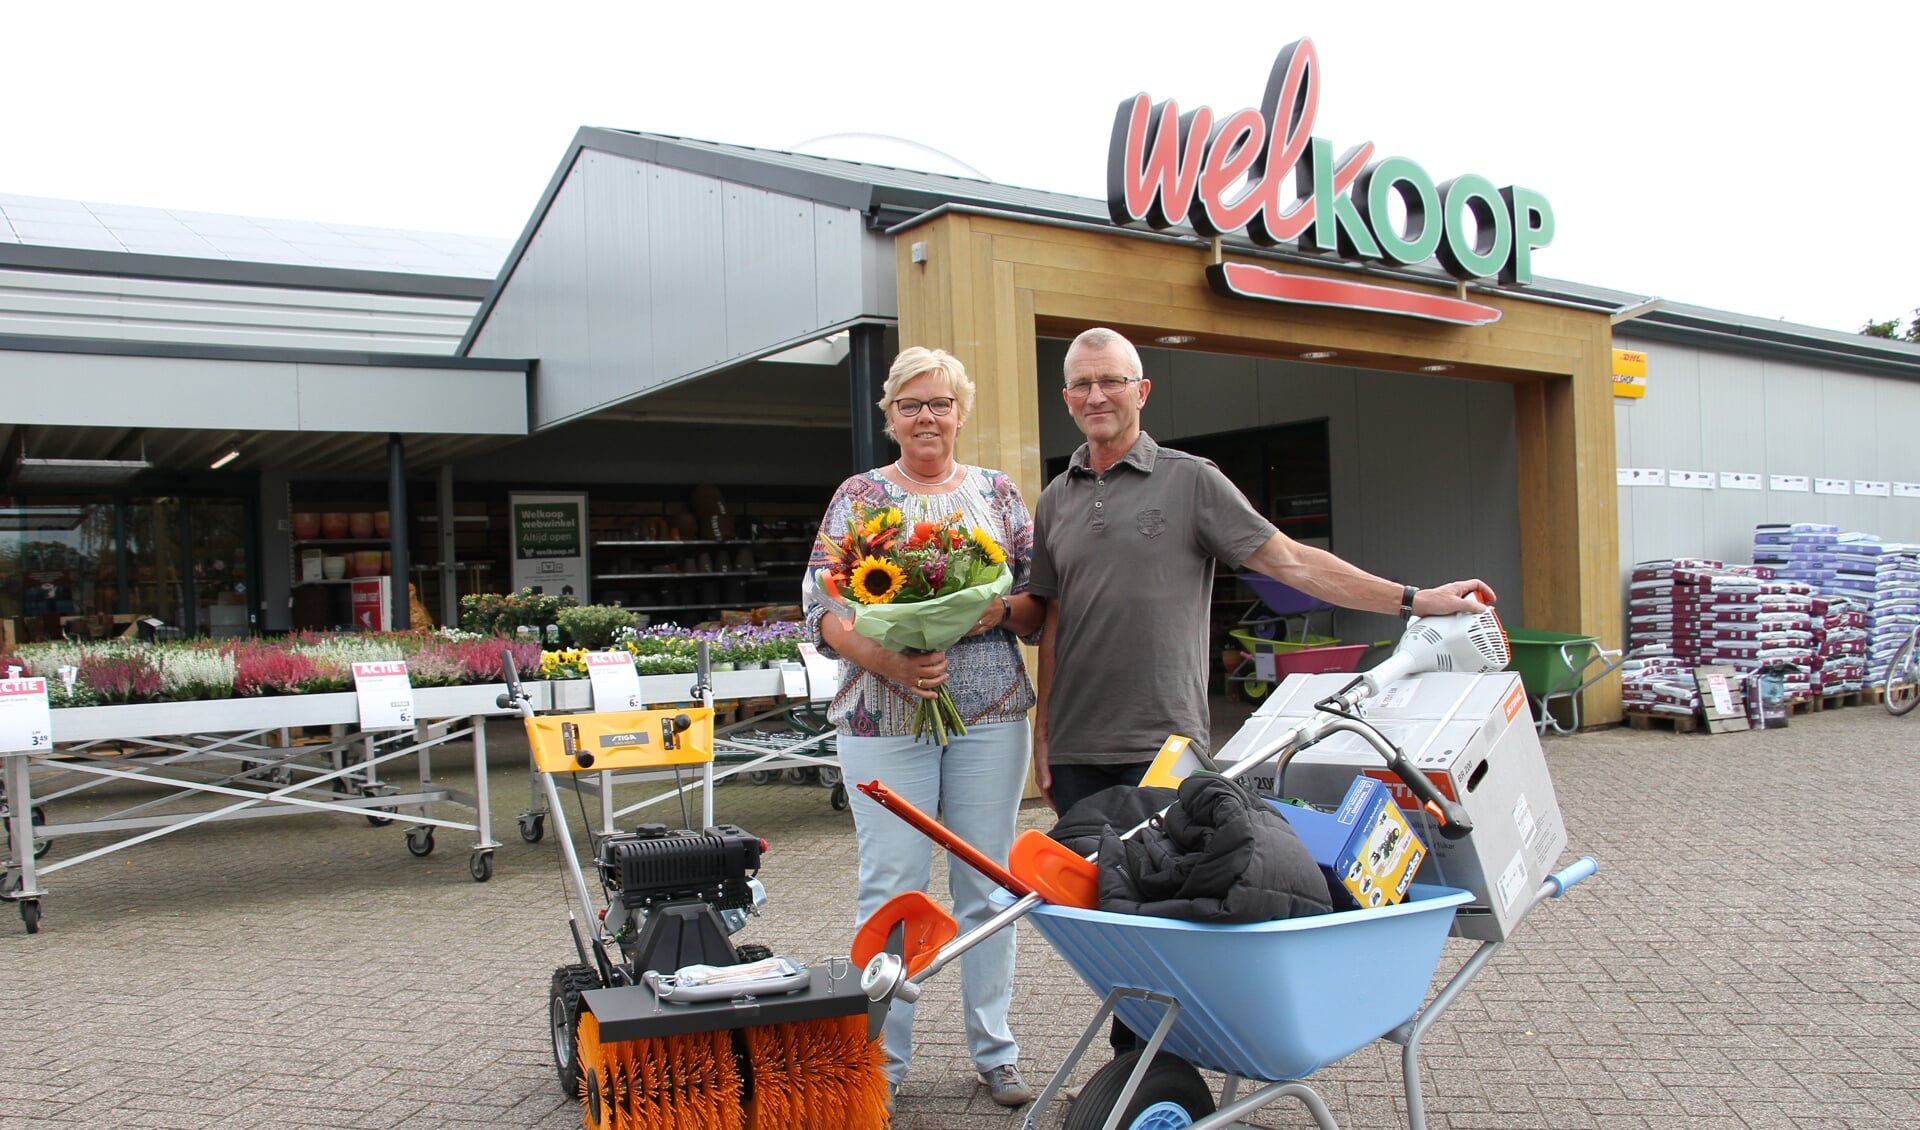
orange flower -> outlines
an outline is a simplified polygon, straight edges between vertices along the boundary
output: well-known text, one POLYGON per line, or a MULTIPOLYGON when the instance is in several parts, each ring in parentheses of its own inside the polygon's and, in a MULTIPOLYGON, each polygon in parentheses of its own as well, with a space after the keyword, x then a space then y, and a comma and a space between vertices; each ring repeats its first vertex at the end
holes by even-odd
POLYGON ((931 521, 920 521, 915 524, 913 533, 907 544, 906 548, 911 549, 920 547, 926 544, 941 532, 941 524, 931 521))

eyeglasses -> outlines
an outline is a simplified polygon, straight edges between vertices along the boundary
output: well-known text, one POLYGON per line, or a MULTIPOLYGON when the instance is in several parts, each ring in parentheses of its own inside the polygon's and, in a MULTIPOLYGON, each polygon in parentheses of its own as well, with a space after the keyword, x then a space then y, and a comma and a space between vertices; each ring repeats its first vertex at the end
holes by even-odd
POLYGON ((911 418, 919 416, 923 408, 929 411, 936 417, 944 417, 952 411, 956 402, 953 397, 940 397, 925 400, 913 399, 895 399, 891 405, 904 417, 911 418))
POLYGON ((1119 395, 1128 385, 1141 381, 1140 377, 1125 377, 1109 376, 1091 380, 1075 381, 1065 385, 1066 396, 1077 400, 1086 398, 1096 384, 1103 393, 1110 397, 1119 395))

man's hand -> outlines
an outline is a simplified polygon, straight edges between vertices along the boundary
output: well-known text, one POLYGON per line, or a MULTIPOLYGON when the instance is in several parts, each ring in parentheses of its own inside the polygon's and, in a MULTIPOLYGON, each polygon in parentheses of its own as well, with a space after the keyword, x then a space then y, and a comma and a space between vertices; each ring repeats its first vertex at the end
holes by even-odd
POLYGON ((1416 594, 1413 604, 1415 615, 1434 616, 1458 613, 1478 613, 1495 604, 1497 598, 1492 589, 1479 579, 1455 581, 1435 588, 1421 590, 1416 594))
POLYGON ((1032 741, 1032 769, 1034 780, 1046 804, 1052 809, 1051 782, 1047 751, 1047 740, 1043 732, 1035 731, 1032 741))

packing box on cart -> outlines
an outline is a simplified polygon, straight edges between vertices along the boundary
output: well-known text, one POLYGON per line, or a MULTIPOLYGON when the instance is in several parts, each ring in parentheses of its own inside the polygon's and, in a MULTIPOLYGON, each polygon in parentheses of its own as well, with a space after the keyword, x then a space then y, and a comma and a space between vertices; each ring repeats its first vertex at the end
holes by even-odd
MULTIPOLYGON (((1335 732, 1288 760, 1278 782, 1271 770, 1253 769, 1244 777, 1257 791, 1331 807, 1342 800, 1355 773, 1363 773, 1386 784, 1429 852, 1414 881, 1468 889, 1475 899, 1457 912, 1453 931, 1460 937, 1503 940, 1531 906, 1530 895, 1546 880, 1568 840, 1520 677, 1511 671, 1477 675, 1443 672, 1399 680, 1362 705, 1362 715, 1446 796, 1461 803, 1473 825, 1471 835, 1449 839, 1385 765, 1378 751, 1358 733, 1335 732)), ((1313 704, 1341 691, 1353 678, 1349 674, 1292 676, 1271 691, 1262 706, 1214 756, 1217 763, 1232 762, 1263 748, 1317 713, 1313 704)))
POLYGON ((1365 775, 1355 775, 1341 803, 1331 812, 1285 803, 1275 804, 1327 877, 1335 909, 1366 908, 1396 904, 1404 900, 1413 876, 1427 855, 1425 846, 1383 784, 1365 775))

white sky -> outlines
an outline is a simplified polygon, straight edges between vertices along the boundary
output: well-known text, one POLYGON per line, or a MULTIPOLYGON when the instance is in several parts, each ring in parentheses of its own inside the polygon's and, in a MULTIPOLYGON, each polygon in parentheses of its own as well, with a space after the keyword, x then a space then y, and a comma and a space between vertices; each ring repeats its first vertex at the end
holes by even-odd
POLYGON ((1418 161, 1437 180, 1469 171, 1543 191, 1556 211, 1557 238, 1534 258, 1537 274, 1846 331, 1920 306, 1920 232, 1911 198, 1920 187, 1910 6, 1833 0, 1810 7, 1666 3, 1200 3, 840 3, 430 3, 419 0, 327 3, 0 3, 0 193, 506 237, 517 236, 578 125, 614 126, 781 149, 829 133, 903 136, 955 156, 1001 182, 1099 197, 1114 107, 1138 91, 1224 112, 1257 104, 1276 52, 1295 37, 1313 37, 1322 59, 1321 112, 1313 132, 1342 150, 1363 140, 1418 161))

